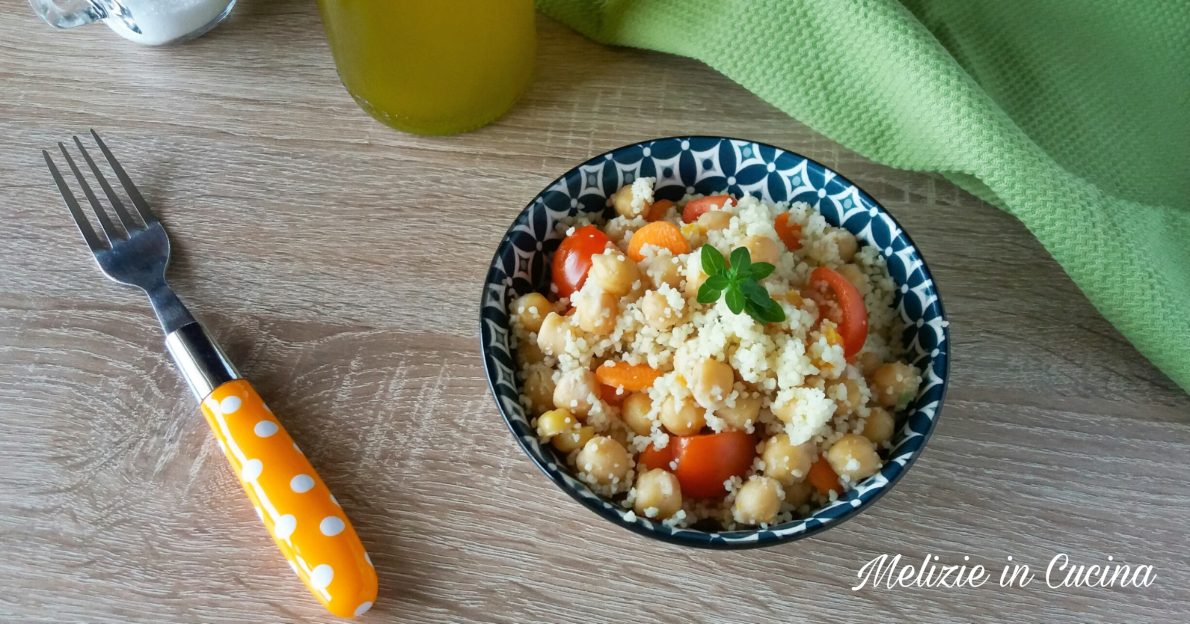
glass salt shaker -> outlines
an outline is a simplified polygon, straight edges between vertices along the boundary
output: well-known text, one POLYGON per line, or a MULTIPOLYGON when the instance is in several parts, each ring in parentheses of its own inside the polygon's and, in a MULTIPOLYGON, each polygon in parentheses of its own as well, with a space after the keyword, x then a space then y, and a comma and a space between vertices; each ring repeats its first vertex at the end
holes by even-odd
POLYGON ((99 21, 105 22, 111 29, 125 38, 143 45, 160 45, 184 41, 201 35, 222 21, 232 10, 236 0, 29 0, 30 5, 43 20, 56 28, 71 28, 99 21))

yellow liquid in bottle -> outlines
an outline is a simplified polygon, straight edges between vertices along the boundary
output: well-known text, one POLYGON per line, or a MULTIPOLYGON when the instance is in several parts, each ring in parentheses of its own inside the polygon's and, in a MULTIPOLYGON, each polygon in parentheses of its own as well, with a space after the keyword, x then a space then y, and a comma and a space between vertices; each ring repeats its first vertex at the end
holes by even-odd
POLYGON ((449 134, 471 130, 491 122, 511 108, 530 81, 535 50, 535 18, 532 0, 317 0, 341 81, 359 105, 376 119, 395 128, 418 134, 449 134))

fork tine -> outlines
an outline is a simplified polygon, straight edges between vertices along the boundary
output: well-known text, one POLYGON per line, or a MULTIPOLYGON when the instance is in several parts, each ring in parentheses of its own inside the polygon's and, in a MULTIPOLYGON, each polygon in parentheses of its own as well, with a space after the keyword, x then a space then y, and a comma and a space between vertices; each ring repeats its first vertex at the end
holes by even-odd
POLYGON ((107 160, 112 169, 120 181, 145 224, 147 226, 158 220, 135 185, 99 136, 94 130, 90 128, 90 133, 107 160))
POLYGON ((100 223, 101 229, 113 246, 121 238, 113 223, 104 210, 97 197, 92 190, 63 143, 58 142, 60 149, 90 204, 100 223))
POLYGON ((121 200, 108 183, 77 136, 73 136, 73 140, 110 202, 120 221, 127 232, 131 233, 141 228, 128 211, 121 200))
POLYGON ((43 155, 60 193, 85 241, 93 253, 102 250, 104 246, 91 226, 86 216, 52 159, 48 151, 43 150, 43 155))

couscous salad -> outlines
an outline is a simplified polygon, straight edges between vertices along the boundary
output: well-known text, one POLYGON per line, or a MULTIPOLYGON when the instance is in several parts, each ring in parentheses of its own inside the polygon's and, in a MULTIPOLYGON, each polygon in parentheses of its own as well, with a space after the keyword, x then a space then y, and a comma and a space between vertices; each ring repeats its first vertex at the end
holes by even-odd
POLYGON ((689 196, 677 202, 654 198, 654 179, 641 177, 610 198, 617 216, 600 225, 581 215, 562 224, 566 236, 552 259, 550 292, 522 295, 512 305, 512 326, 524 407, 531 411, 539 440, 556 448, 578 479, 634 514, 673 525, 723 528, 772 525, 808 514, 879 470, 894 432, 895 413, 913 398, 921 381, 920 372, 902 359, 899 336, 904 327, 892 307, 894 286, 879 250, 862 245, 845 229, 832 227, 807 203, 771 204, 750 196, 689 196))

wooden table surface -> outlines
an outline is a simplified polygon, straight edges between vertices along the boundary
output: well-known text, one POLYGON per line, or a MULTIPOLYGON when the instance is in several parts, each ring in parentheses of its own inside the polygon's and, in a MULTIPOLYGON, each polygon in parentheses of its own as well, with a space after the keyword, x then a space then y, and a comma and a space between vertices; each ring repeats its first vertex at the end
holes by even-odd
POLYGON ((171 279, 300 441, 353 520, 379 571, 381 597, 364 622, 828 621, 1175 621, 1190 613, 1186 461, 1190 447, 1190 398, 1143 359, 1096 311, 1020 223, 939 178, 878 166, 803 127, 699 63, 654 53, 602 47, 542 18, 536 83, 509 116, 481 131, 450 138, 419 138, 386 129, 358 110, 338 82, 313 2, 244 1, 230 21, 198 41, 166 49, 137 48, 100 26, 55 33, 20 6, 0 14, 0 501, 0 622, 330 622, 276 553, 168 359, 144 297, 101 278, 52 186, 38 151, 93 126, 104 135, 168 226, 176 248, 171 279), (648 541, 595 517, 547 481, 514 444, 488 393, 478 353, 477 314, 481 285, 492 251, 510 220, 547 181, 594 153, 643 138, 686 133, 744 136, 794 149, 839 170, 873 194, 901 220, 928 257, 949 311, 954 344, 950 391, 936 434, 908 476, 870 511, 813 539, 758 551, 708 552, 648 541), (1027 588, 850 590, 863 563, 882 553, 980 563, 997 572, 1007 556, 1041 569, 1058 552, 1086 565, 1114 560, 1155 566, 1157 581, 1146 589, 1050 589, 1041 577, 1027 588))

